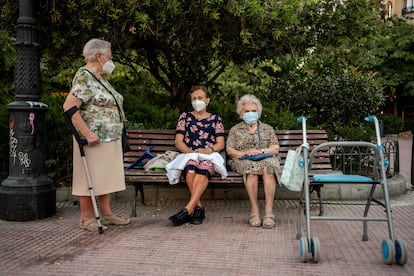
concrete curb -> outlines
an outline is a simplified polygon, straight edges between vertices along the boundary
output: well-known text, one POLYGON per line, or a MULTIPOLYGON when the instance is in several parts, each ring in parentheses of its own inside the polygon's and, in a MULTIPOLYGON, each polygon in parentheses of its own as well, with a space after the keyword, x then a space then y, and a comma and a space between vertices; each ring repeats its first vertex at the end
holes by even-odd
MULTIPOLYGON (((366 199, 372 185, 350 184, 345 185, 334 184, 327 186, 322 189, 322 198, 328 200, 359 200, 366 199)), ((151 201, 178 200, 184 200, 189 198, 189 194, 187 188, 183 185, 172 186, 170 185, 145 185, 145 199, 151 201)), ((243 200, 248 199, 244 186, 240 185, 230 185, 211 185, 203 195, 203 199, 228 200, 243 200)), ((406 179, 401 175, 397 175, 387 179, 388 190, 390 198, 406 194, 406 179)), ((292 192, 283 187, 277 186, 276 200, 286 200, 297 199, 301 194, 297 192, 292 192)), ((134 186, 128 185, 126 190, 113 194, 113 200, 126 201, 132 201, 134 196, 134 186)), ((56 190, 56 198, 57 202, 61 202, 72 201, 71 187, 61 187, 56 190)), ((383 194, 381 187, 377 187, 374 198, 383 199, 383 194)), ((264 194, 262 185, 260 185, 259 192, 259 198, 264 200, 264 194)), ((316 193, 312 193, 312 198, 317 198, 316 193)), ((136 200, 140 200, 140 194, 136 200)))

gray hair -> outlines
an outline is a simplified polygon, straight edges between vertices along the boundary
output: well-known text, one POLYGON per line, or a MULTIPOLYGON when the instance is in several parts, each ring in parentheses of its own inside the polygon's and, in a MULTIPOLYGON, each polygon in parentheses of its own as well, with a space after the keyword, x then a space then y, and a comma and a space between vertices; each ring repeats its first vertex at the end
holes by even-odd
POLYGON ((107 41, 95 38, 93 38, 86 43, 83 49, 83 54, 85 61, 86 62, 91 61, 95 61, 96 59, 96 54, 101 53, 99 54, 104 54, 106 50, 111 49, 111 43, 107 41))
POLYGON ((255 96, 251 94, 246 94, 239 99, 237 103, 237 108, 236 112, 240 117, 243 109, 243 106, 248 103, 252 103, 256 105, 258 114, 260 119, 262 112, 262 105, 259 99, 255 96))

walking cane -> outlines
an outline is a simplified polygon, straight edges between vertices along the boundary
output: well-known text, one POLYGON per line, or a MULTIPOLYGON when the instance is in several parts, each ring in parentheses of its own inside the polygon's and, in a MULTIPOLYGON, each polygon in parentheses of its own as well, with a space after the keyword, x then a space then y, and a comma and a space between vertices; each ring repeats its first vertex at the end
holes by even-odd
POLYGON ((88 186, 89 190, 94 211, 95 217, 97 221, 99 234, 103 234, 104 232, 103 227, 100 220, 100 216, 97 205, 96 200, 93 189, 91 178, 89 172, 88 166, 86 161, 84 149, 84 145, 87 145, 87 140, 85 139, 81 139, 78 132, 77 131, 72 122, 72 117, 75 112, 79 109, 75 106, 74 106, 63 113, 75 138, 78 144, 85 172, 87 178, 88 186))

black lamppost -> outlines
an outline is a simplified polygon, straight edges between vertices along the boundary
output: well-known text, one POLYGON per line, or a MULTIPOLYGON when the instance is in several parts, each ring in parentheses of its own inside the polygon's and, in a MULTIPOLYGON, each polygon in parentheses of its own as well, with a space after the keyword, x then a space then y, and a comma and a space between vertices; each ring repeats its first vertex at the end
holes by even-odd
POLYGON ((26 221, 50 217, 56 213, 56 193, 51 179, 46 176, 45 163, 45 116, 48 106, 40 101, 41 86, 40 67, 40 46, 38 40, 38 30, 37 21, 35 17, 39 4, 37 0, 19 0, 19 16, 16 27, 17 31, 16 51, 17 55, 16 64, 15 87, 16 96, 14 101, 7 106, 9 113, 10 140, 9 159, 9 176, 0 184, 0 219, 16 221, 26 221))
MULTIPOLYGON (((413 189, 414 187, 414 136, 412 136, 412 144, 411 161, 411 183, 413 189)), ((412 134, 414 135, 414 128, 412 134)))

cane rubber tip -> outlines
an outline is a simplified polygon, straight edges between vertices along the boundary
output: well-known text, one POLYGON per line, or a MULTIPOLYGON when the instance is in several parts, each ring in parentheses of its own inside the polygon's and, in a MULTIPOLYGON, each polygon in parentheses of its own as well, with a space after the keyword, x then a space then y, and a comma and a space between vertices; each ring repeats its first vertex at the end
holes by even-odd
POLYGON ((98 228, 99 234, 103 234, 104 232, 103 227, 102 226, 98 228))

